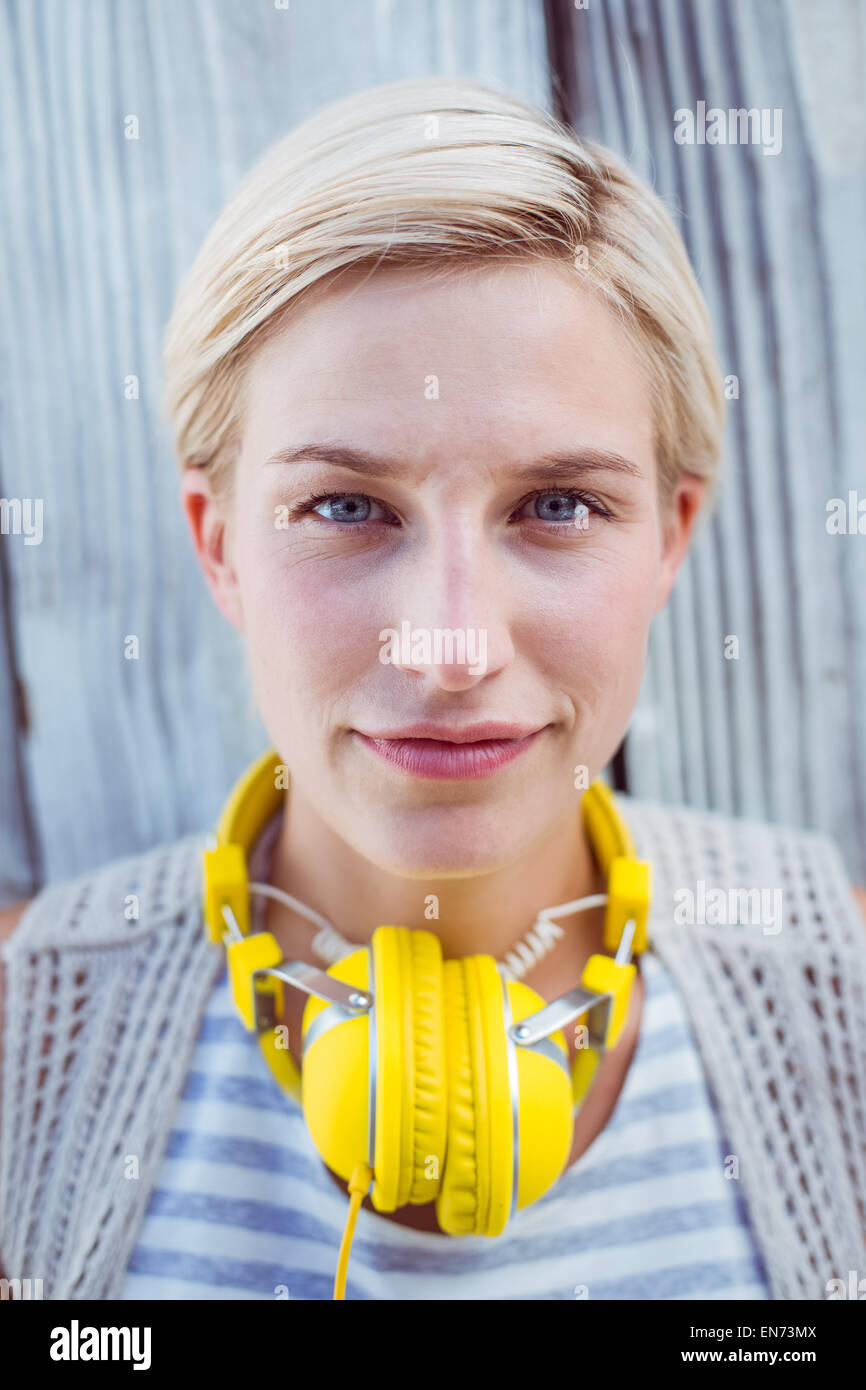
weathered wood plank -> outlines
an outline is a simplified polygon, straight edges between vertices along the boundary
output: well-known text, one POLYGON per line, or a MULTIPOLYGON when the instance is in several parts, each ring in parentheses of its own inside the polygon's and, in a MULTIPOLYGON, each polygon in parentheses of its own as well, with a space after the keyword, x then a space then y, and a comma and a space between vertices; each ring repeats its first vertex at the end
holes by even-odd
POLYGON ((676 212, 713 317, 723 372, 739 377, 740 397, 729 404, 726 479, 717 513, 699 537, 667 611, 656 620, 646 681, 625 749, 629 784, 634 793, 824 829, 838 840, 853 878, 866 880, 866 536, 827 534, 827 502, 853 489, 866 498, 866 413, 862 385, 866 363, 866 265, 862 236, 866 204, 866 93, 856 55, 864 51, 864 8, 828 2, 804 6, 704 0, 614 0, 582 10, 550 0, 561 42, 572 46, 557 62, 560 99, 575 128, 624 153, 676 212), (709 107, 782 110, 782 148, 768 156, 755 144, 675 144, 675 111, 709 107), (739 637, 739 661, 724 660, 724 638, 739 637))
MULTIPOLYGON (((39 850, 32 824, 22 754, 26 717, 18 674, 10 585, 8 579, 10 547, 25 544, 24 533, 7 529, 0 536, 0 908, 32 896, 39 879, 39 850)), ((0 471, 0 498, 11 501, 2 489, 2 471, 0 471)))
MULTIPOLYGON (((177 282, 242 174, 266 147, 327 100, 382 82, 424 73, 469 73, 545 104, 549 98, 543 14, 537 0, 465 0, 291 3, 288 9, 223 0, 178 3, 174 0, 5 0, 0 9, 0 457, 8 493, 44 499, 45 531, 42 545, 7 550, 20 670, 31 706, 32 730, 19 751, 30 791, 47 880, 63 877, 213 822, 230 781, 264 744, 266 733, 250 712, 244 662, 234 633, 215 610, 196 566, 178 502, 178 478, 159 411, 161 339, 177 282), (132 633, 141 641, 138 661, 124 660, 124 638, 132 633), (138 117, 139 139, 125 139, 124 120, 138 117), (139 379, 138 399, 125 398, 128 377, 139 379)), ((0 688, 0 735, 10 750, 2 786, 0 878, 14 892, 27 880, 13 767, 15 733, 8 692, 0 688)))

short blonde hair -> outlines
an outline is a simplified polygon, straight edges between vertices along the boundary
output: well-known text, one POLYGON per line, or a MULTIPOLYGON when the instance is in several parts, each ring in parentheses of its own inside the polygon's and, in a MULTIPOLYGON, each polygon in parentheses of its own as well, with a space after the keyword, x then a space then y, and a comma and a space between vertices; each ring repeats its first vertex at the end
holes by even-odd
POLYGON ((575 135, 531 104, 466 79, 424 78, 386 84, 328 105, 269 148, 247 175, 211 229, 177 294, 164 342, 165 408, 180 466, 208 466, 215 492, 228 491, 241 435, 244 378, 256 348, 278 328, 285 312, 346 267, 394 263, 452 266, 486 257, 538 257, 572 262, 576 276, 599 292, 625 325, 653 386, 657 467, 662 498, 667 499, 684 471, 715 482, 721 458, 725 403, 722 374, 715 355, 709 316, 680 234, 660 198, 608 149, 575 135))

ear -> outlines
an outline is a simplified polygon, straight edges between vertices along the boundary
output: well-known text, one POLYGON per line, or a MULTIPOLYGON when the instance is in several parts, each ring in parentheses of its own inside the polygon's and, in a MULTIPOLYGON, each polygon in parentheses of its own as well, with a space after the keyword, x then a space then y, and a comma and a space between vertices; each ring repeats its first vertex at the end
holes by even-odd
POLYGON ((695 523, 706 496, 707 484, 705 480, 690 474, 684 474, 680 479, 666 510, 663 520, 663 545, 654 613, 658 613, 668 602, 678 570, 688 550, 695 523))
POLYGON ((207 469, 201 466, 187 466, 184 470, 181 485, 181 500, 192 538, 196 554, 214 599, 221 613, 239 631, 244 631, 244 618, 237 578, 231 562, 227 501, 215 498, 207 469))

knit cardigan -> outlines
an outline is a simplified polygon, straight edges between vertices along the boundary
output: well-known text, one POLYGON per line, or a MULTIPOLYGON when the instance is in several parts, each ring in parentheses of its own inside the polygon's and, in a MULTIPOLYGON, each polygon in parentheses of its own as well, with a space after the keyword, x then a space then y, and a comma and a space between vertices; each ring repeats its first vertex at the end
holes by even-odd
MULTIPOLYGON (((729 1169, 738 1182, 774 1299, 824 1299, 829 1280, 866 1277, 866 934, 836 846, 821 834, 731 819, 719 814, 620 797, 639 855, 653 862, 650 944, 671 973, 683 998, 730 1151, 729 1169), (735 903, 731 889, 781 891, 783 921, 755 923, 735 903)), ((5 946, 6 1000, 0 1115, 0 1262, 8 1279, 42 1278, 44 1297, 57 1300, 116 1299, 160 1168, 206 1004, 224 962, 223 948, 207 942, 201 920, 201 833, 127 858, 38 893, 5 946)))

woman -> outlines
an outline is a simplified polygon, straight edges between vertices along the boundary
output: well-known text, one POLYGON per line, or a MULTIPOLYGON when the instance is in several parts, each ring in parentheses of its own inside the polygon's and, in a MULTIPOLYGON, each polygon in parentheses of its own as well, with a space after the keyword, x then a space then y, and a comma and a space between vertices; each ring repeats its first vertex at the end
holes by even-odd
POLYGON ((239 858, 212 860, 202 932, 201 835, 42 891, 8 943, 0 1250, 8 1278, 43 1277, 48 1298, 329 1297, 352 1179, 353 1251, 346 1295, 363 1298, 826 1298, 830 1280, 866 1267, 864 1090, 866 937, 836 848, 822 836, 622 799, 621 858, 652 865, 649 923, 635 897, 610 940, 614 871, 585 810, 607 806, 596 779, 620 745, 639 691, 652 616, 662 608, 718 476, 724 398, 706 310, 679 236, 659 199, 605 149, 577 139, 526 104, 466 82, 420 80, 383 87, 330 106, 267 152, 218 219, 178 295, 166 340, 167 393, 192 541, 219 611, 244 635, 257 701, 274 750, 256 774, 256 816, 226 812, 239 858), (374 977, 344 975, 343 1008, 323 1067, 323 1031, 302 1059, 301 1033, 328 999, 263 975, 253 997, 253 964, 363 960, 380 924, 400 924, 410 934, 376 937, 379 1001, 393 946, 395 1034, 414 1092, 394 1134, 405 1150, 391 1192, 371 1146, 338 1165, 320 1157, 322 1125, 335 1127, 337 1144, 376 1111, 372 1056, 345 1045, 374 977), (564 1147, 521 1090, 513 1132, 472 1127, 504 1045, 481 1008, 532 1012, 590 979, 617 978, 618 1038, 572 1009, 537 1065, 548 1079, 608 1042, 564 1147), (785 918, 682 914, 708 888, 781 893, 785 918), (491 957, 525 978, 494 1006, 461 958, 491 957), (223 947, 255 940, 258 956, 229 982, 223 947), (528 1163, 556 1169, 523 1201, 528 1163), (512 1217, 493 1241, 494 1188, 512 1217), (266 1026, 235 1011, 270 997, 266 1026), (430 984, 429 1038, 417 1025, 430 984))

